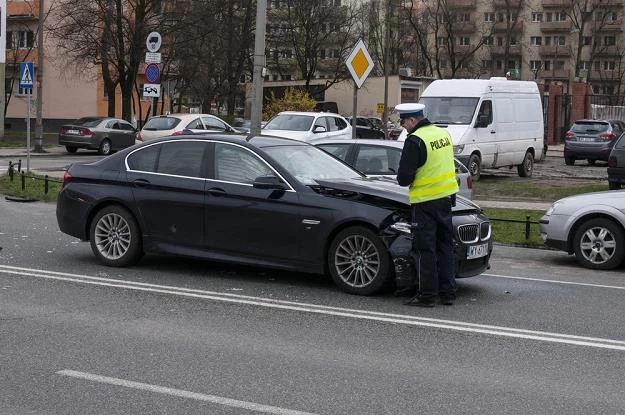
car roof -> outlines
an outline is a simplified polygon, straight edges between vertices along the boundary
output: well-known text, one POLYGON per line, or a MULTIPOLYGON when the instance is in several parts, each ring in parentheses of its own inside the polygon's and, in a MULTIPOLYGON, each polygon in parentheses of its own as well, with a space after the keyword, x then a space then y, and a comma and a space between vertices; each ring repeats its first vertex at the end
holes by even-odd
POLYGON ((317 112, 311 111, 313 112, 299 111, 281 111, 278 115, 284 114, 297 115, 306 115, 311 116, 328 115, 339 116, 340 118, 340 114, 338 114, 330 112, 317 112))
POLYGON ((205 134, 199 133, 197 134, 190 134, 174 136, 169 136, 161 137, 144 142, 147 144, 153 144, 165 141, 188 139, 206 141, 215 141, 215 140, 239 144, 247 143, 251 143, 249 146, 261 148, 279 145, 310 145, 304 141, 268 135, 257 135, 253 136, 245 133, 219 133, 205 134))
POLYGON ((403 148, 404 143, 403 141, 399 142, 394 140, 366 139, 333 139, 329 138, 327 139, 320 139, 313 142, 314 145, 323 144, 342 144, 346 143, 351 144, 367 144, 383 146, 394 147, 399 148, 403 148))

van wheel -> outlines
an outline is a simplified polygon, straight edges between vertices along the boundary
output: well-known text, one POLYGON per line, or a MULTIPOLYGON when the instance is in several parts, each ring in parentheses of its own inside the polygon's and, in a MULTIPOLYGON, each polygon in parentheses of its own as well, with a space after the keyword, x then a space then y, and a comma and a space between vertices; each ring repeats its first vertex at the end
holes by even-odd
POLYGON ((575 158, 571 157, 566 157, 564 158, 566 166, 570 166, 574 165, 575 161, 575 158))
POLYGON ((533 172, 534 160, 533 154, 528 151, 525 155, 523 162, 519 165, 517 167, 519 176, 522 177, 531 177, 533 172))
POLYGON ((472 154, 469 159, 467 167, 471 175, 473 181, 478 181, 480 177, 481 173, 481 161, 480 156, 476 154, 472 154))

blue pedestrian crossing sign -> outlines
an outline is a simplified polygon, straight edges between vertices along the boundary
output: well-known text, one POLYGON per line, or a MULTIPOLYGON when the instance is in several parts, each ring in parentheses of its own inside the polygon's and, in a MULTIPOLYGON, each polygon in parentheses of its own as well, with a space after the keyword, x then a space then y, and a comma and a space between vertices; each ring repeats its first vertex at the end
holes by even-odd
POLYGON ((32 89, 33 87, 34 67, 33 62, 20 62, 19 67, 19 87, 23 89, 32 89))

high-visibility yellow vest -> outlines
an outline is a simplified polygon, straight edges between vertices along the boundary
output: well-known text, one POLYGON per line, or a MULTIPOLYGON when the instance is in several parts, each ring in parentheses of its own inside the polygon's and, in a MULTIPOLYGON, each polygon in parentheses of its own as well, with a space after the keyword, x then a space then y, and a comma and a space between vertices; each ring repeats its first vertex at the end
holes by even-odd
POLYGON ((416 203, 439 199, 457 193, 459 189, 456 178, 452 138, 447 131, 434 125, 427 125, 415 131, 412 135, 418 136, 425 144, 427 155, 427 159, 424 165, 418 168, 416 174, 415 178, 409 188, 409 198, 411 204, 416 203))

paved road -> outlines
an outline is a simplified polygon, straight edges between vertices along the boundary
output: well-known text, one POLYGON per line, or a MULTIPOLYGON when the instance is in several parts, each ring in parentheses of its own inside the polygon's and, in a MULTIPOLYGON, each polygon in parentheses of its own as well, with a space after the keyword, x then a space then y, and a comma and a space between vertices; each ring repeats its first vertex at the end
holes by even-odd
POLYGON ((386 295, 366 298, 339 293, 328 278, 177 258, 146 256, 136 268, 109 268, 96 264, 88 245, 57 232, 53 205, 41 203, 20 204, 0 200, 0 246, 0 358, 0 413, 109 414, 147 413, 178 414, 310 413, 323 414, 384 414, 447 413, 511 414, 578 413, 621 413, 625 407, 622 380, 625 375, 625 316, 622 312, 625 287, 622 270, 589 272, 576 266, 573 258, 559 252, 495 246, 491 271, 481 276, 460 281, 457 305, 424 310, 402 306, 401 299, 386 295))

